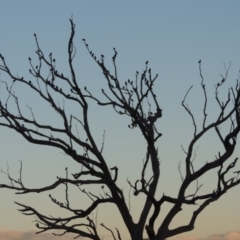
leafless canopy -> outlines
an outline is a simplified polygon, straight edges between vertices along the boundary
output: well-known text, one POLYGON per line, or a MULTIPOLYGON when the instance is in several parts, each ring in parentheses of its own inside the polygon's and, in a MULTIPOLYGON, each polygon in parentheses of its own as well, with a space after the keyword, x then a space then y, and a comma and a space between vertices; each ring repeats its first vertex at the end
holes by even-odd
MULTIPOLYGON (((20 178, 13 178, 8 171, 1 170, 10 179, 10 184, 1 184, 0 188, 6 188, 15 190, 17 194, 39 193, 52 190, 63 184, 66 188, 65 195, 66 202, 61 202, 49 195, 53 203, 70 212, 72 216, 64 218, 43 215, 34 208, 18 203, 21 212, 26 215, 33 215, 37 217, 36 226, 39 230, 38 234, 49 230, 62 230, 62 235, 69 232, 75 233, 76 237, 81 236, 96 240, 100 239, 96 224, 91 214, 98 206, 108 203, 114 204, 118 210, 133 240, 142 240, 145 229, 150 240, 164 239, 193 229, 198 215, 212 202, 217 200, 231 188, 240 183, 238 176, 240 171, 235 171, 231 179, 226 179, 226 174, 235 167, 238 159, 226 163, 234 151, 240 129, 240 88, 238 79, 235 86, 229 89, 227 100, 223 102, 219 99, 218 92, 227 79, 229 69, 225 69, 225 74, 222 79, 215 87, 215 97, 219 107, 219 113, 215 121, 207 124, 207 112, 208 100, 201 69, 201 61, 199 61, 199 69, 201 80, 201 85, 204 96, 203 113, 203 121, 199 131, 193 113, 186 103, 186 98, 191 87, 187 92, 183 100, 182 105, 191 118, 194 126, 194 133, 187 150, 183 149, 186 155, 185 160, 185 171, 184 175, 180 171, 182 182, 176 198, 164 195, 158 200, 155 195, 160 177, 160 167, 156 143, 162 134, 157 130, 156 125, 157 120, 162 117, 162 110, 159 104, 153 87, 158 75, 153 75, 147 60, 144 69, 140 74, 137 70, 134 80, 120 81, 118 77, 116 64, 117 52, 114 47, 112 61, 114 70, 110 71, 104 61, 104 54, 98 58, 91 50, 84 38, 83 42, 92 58, 101 69, 106 81, 108 90, 101 89, 105 100, 103 101, 94 96, 86 87, 80 86, 73 65, 73 61, 76 51, 73 41, 75 33, 75 23, 70 18, 71 32, 68 44, 68 63, 71 75, 68 77, 57 69, 55 60, 52 53, 45 55, 39 43, 35 33, 36 53, 38 60, 37 67, 29 57, 30 67, 29 71, 34 80, 30 81, 23 77, 16 76, 8 66, 6 59, 1 55, 0 71, 9 76, 12 81, 1 81, 5 85, 8 97, 4 102, 0 101, 0 125, 16 131, 30 143, 50 146, 60 149, 73 161, 79 164, 81 171, 69 174, 66 167, 66 177, 58 179, 50 185, 39 188, 28 188, 27 184, 23 183, 20 170, 20 178), (135 196, 142 194, 146 197, 138 222, 134 222, 128 206, 128 200, 117 184, 118 174, 118 167, 109 168, 106 160, 102 154, 104 144, 99 148, 93 137, 88 119, 89 101, 93 100, 101 107, 109 106, 113 108, 117 114, 128 116, 131 121, 128 129, 139 128, 146 142, 146 155, 140 178, 134 183, 127 180, 135 196), (20 84, 25 85, 55 110, 64 123, 62 129, 52 125, 43 125, 35 118, 34 111, 29 107, 31 118, 22 113, 18 98, 13 88, 20 84), (194 169, 193 162, 195 155, 194 150, 199 140, 210 130, 214 130, 223 146, 224 151, 198 169, 194 169), (185 195, 188 187, 209 171, 218 168, 218 180, 216 189, 202 196, 198 191, 201 186, 197 184, 196 191, 190 195, 185 195), (68 191, 68 185, 76 186, 81 192, 89 197, 90 203, 86 209, 81 208, 75 209, 71 207, 68 191), (170 229, 169 225, 177 214, 182 210, 183 205, 197 205, 196 209, 189 220, 189 224, 170 229), (79 105, 77 112, 82 112, 82 118, 76 117, 75 112, 68 115, 64 107, 59 105, 55 98, 56 94, 66 101, 79 105), (159 227, 155 223, 160 213, 162 205, 167 202, 173 205, 159 227), (104 189, 104 195, 99 196, 83 188, 90 185, 98 185, 104 189), (78 131, 74 131, 73 126, 76 122, 81 126, 87 137, 86 141, 79 135, 78 131), (220 130, 221 125, 227 122, 231 125, 228 134, 223 134, 220 130), (150 166, 152 177, 148 180, 145 173, 148 166, 150 166), (15 100, 15 109, 9 106, 10 99, 15 100), (43 65, 49 71, 47 77, 43 72, 43 65), (58 86, 60 82, 68 86, 63 89, 58 86), (81 153, 76 151, 76 146, 83 148, 81 153)), ((118 229, 113 230, 103 223, 101 225, 115 239, 121 239, 121 235, 118 229)))

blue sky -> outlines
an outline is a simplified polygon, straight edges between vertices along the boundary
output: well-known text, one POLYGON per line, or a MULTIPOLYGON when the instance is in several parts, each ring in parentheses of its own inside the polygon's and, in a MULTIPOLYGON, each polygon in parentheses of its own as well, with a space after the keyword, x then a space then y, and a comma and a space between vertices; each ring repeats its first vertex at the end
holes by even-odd
MULTIPOLYGON (((181 106, 181 102, 188 88, 193 84, 193 88, 188 97, 189 105, 197 117, 197 121, 201 123, 203 102, 197 60, 202 59, 202 68, 209 97, 209 121, 214 119, 218 111, 214 98, 214 86, 221 78, 219 74, 224 74, 224 61, 227 65, 231 60, 231 68, 228 80, 220 96, 226 98, 227 88, 235 84, 240 65, 239 1, 140 1, 28 1, 24 1, 2 1, 0 11, 0 52, 17 75, 28 76, 28 57, 34 58, 35 45, 33 33, 37 34, 41 47, 47 53, 53 53, 62 72, 69 73, 67 62, 67 44, 70 32, 69 19, 72 15, 76 26, 75 46, 77 47, 77 55, 75 59, 75 68, 80 83, 101 97, 101 90, 105 83, 100 70, 89 56, 81 40, 84 37, 96 55, 104 54, 110 67, 114 46, 119 53, 117 58, 119 76, 124 81, 135 76, 136 70, 141 71, 144 67, 144 62, 148 60, 153 72, 160 74, 155 87, 159 102, 163 110, 163 116, 158 125, 163 136, 159 141, 159 155, 162 162, 162 179, 160 183, 159 196, 163 193, 175 195, 180 179, 177 168, 179 161, 184 159, 181 144, 186 147, 193 134, 191 120, 181 106)), ((128 131, 126 118, 120 118, 110 109, 100 109, 91 103, 91 119, 92 129, 99 144, 101 144, 103 131, 106 130, 105 155, 110 166, 119 165, 121 177, 118 182, 128 193, 129 189, 125 183, 128 176, 133 182, 139 176, 144 155, 144 143, 139 132, 128 131)), ((0 127, 0 148, 1 154, 0 165, 4 170, 7 161, 13 174, 18 174, 19 164, 18 160, 22 160, 24 165, 24 179, 29 186, 39 186, 50 183, 56 179, 56 175, 63 175, 66 165, 73 170, 78 166, 71 162, 58 150, 31 145, 13 132, 0 127)), ((232 190, 216 203, 210 205, 197 221, 195 230, 180 237, 206 238, 215 234, 223 236, 234 231, 240 231, 238 223, 240 214, 239 202, 240 200, 239 187, 232 190)), ((0 208, 0 230, 5 231, 31 231, 34 227, 33 219, 20 215, 12 201, 17 200, 38 207, 48 214, 52 210, 56 215, 58 211, 50 202, 46 194, 41 197, 33 195, 20 197, 7 190, 0 190, 1 201, 0 208)), ((44 121, 50 120, 57 124, 57 117, 51 114, 34 95, 19 87, 19 95, 23 106, 30 105, 35 109, 35 114, 44 121)), ((200 142, 196 164, 198 166, 213 158, 222 147, 211 132, 207 138, 200 142)), ((122 223, 115 218, 111 211, 105 212, 100 220, 110 222, 114 228, 116 223, 124 230, 122 223)), ((215 177, 214 173, 203 179, 205 190, 214 185, 215 177)), ((132 212, 138 217, 141 201, 135 202, 132 196, 132 212)), ((181 214, 174 224, 187 220, 191 211, 181 214)), ((0 182, 6 181, 6 177, 0 173, 0 182)), ((240 148, 238 143, 235 156, 239 156, 240 148)), ((1 83, 0 94, 4 94, 4 89, 1 83)), ((61 191, 56 191, 56 195, 63 196, 61 191)), ((123 235, 128 238, 127 234, 123 231, 123 235)), ((74 204, 78 204, 77 199, 74 204)))

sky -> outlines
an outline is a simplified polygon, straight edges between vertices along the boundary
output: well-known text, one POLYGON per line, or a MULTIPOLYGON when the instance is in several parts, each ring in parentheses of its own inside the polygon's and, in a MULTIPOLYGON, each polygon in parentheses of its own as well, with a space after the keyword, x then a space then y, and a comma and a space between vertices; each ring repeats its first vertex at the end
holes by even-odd
MULTIPOLYGON (((164 193, 173 196, 177 193, 180 181, 178 169, 179 161, 183 164, 184 156, 181 145, 186 148, 193 135, 193 128, 191 120, 180 104, 189 87, 194 85, 187 99, 189 105, 196 117, 200 130, 202 120, 203 98, 197 61, 202 60, 202 69, 207 89, 209 103, 207 109, 209 123, 217 116, 218 110, 214 96, 214 87, 221 79, 220 74, 224 74, 224 62, 227 66, 231 60, 231 66, 226 85, 220 93, 222 98, 226 99, 228 87, 234 86, 239 73, 240 61, 240 50, 239 14, 240 4, 239 0, 223 1, 134 1, 64 1, 60 0, 44 1, 2 1, 0 11, 0 52, 17 75, 30 77, 28 73, 29 66, 28 57, 37 60, 35 53, 36 48, 33 33, 37 34, 40 45, 46 54, 53 53, 62 72, 69 74, 67 63, 67 45, 70 32, 69 18, 73 17, 76 27, 75 43, 77 54, 74 62, 78 81, 100 97, 102 88, 106 87, 101 71, 88 54, 81 39, 85 38, 93 51, 98 57, 103 53, 110 67, 114 46, 118 52, 117 62, 119 77, 123 82, 134 77, 137 70, 141 72, 147 59, 153 72, 159 75, 155 88, 160 105, 163 110, 163 117, 159 120, 158 127, 163 135, 158 142, 162 173, 158 192, 158 196, 164 193)), ((134 181, 139 177, 144 156, 144 142, 141 135, 137 130, 129 131, 127 127, 128 119, 119 117, 109 108, 101 109, 91 102, 90 117, 91 128, 97 142, 101 144, 103 132, 106 131, 104 153, 110 167, 118 165, 120 173, 119 182, 127 196, 129 191, 126 179, 134 181)), ((30 187, 39 187, 53 182, 57 176, 63 176, 66 165, 72 172, 79 167, 56 149, 32 145, 10 130, 0 127, 0 167, 5 171, 8 163, 11 174, 15 176, 19 173, 19 160, 23 161, 23 180, 30 187)), ((236 187, 216 202, 210 205, 199 217, 193 231, 171 238, 179 240, 240 240, 240 221, 240 188, 236 187)), ((35 194, 23 196, 16 195, 10 190, 0 189, 0 239, 9 240, 51 240, 57 238, 50 234, 35 235, 34 219, 21 215, 17 210, 16 201, 33 206, 47 214, 59 214, 59 209, 52 204, 47 193, 40 196, 35 194)), ((23 107, 23 111, 27 111, 27 105, 31 106, 40 120, 53 122, 60 125, 57 118, 35 95, 20 87, 16 90, 23 107)), ((212 131, 206 138, 200 141, 195 162, 197 168, 214 157, 223 148, 212 131)), ((112 228, 118 226, 121 230, 123 239, 130 239, 113 206, 109 206, 108 211, 99 208, 98 223, 105 222, 112 228)), ((216 171, 200 180, 204 183, 203 192, 214 188, 216 181, 216 171)), ((174 226, 187 222, 193 209, 186 207, 173 223, 174 226)), ((131 194, 131 211, 137 220, 143 199, 137 200, 131 194)), ((82 196, 72 191, 74 196, 72 202, 77 206, 83 202, 82 196)), ((54 191, 55 197, 64 198, 64 188, 54 191)), ((240 155, 240 146, 238 142, 233 159, 240 155)), ((108 233, 101 228, 101 233, 104 239, 110 239, 108 233)), ((6 176, 0 172, 0 183, 7 182, 6 176)), ((0 97, 4 96, 4 85, 0 84, 0 97)), ((73 237, 64 235, 60 240, 69 240, 73 237)), ((69 111, 75 111, 74 107, 69 107, 69 111)), ((167 205, 162 214, 169 209, 167 205)))

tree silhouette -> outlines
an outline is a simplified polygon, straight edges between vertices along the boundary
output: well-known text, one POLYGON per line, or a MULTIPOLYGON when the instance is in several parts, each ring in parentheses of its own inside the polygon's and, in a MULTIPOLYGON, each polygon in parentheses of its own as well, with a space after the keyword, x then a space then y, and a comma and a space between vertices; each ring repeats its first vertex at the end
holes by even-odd
MULTIPOLYGON (((183 149, 186 155, 185 160, 185 170, 184 174, 179 170, 182 182, 176 197, 164 195, 158 199, 155 195, 160 177, 160 165, 156 143, 162 135, 157 129, 156 123, 162 116, 162 110, 155 93, 154 84, 158 75, 153 75, 147 60, 142 73, 136 72, 135 79, 120 83, 117 72, 116 59, 118 54, 115 47, 112 59, 114 71, 110 71, 105 63, 103 54, 98 58, 90 49, 84 38, 83 42, 92 58, 101 69, 106 81, 108 90, 101 90, 105 100, 103 101, 93 95, 90 90, 80 84, 77 78, 73 65, 73 61, 76 51, 73 41, 75 33, 75 24, 70 18, 71 32, 68 44, 68 60, 71 76, 68 77, 57 69, 55 60, 52 53, 46 56, 41 48, 36 34, 34 34, 37 49, 38 65, 34 65, 32 59, 28 58, 30 66, 29 72, 34 80, 30 81, 23 77, 16 76, 9 67, 4 57, 0 55, 1 60, 0 71, 13 81, 1 81, 5 85, 8 96, 4 102, 0 101, 0 125, 16 131, 30 143, 49 146, 60 149, 72 160, 80 165, 79 171, 69 174, 66 167, 66 177, 57 177, 57 180, 50 185, 37 188, 28 188, 22 180, 22 163, 19 178, 12 177, 8 171, 3 171, 10 180, 10 184, 1 184, 0 188, 6 188, 14 190, 19 194, 38 193, 52 190, 61 185, 66 187, 65 195, 66 201, 61 203, 50 194, 49 196, 53 203, 63 209, 68 210, 71 216, 67 217, 56 217, 43 215, 34 208, 17 202, 15 203, 21 207, 19 211, 26 215, 33 215, 37 218, 36 223, 39 233, 51 230, 62 230, 62 235, 70 232, 80 236, 96 240, 100 239, 96 224, 91 214, 102 204, 113 204, 117 209, 124 222, 132 240, 141 240, 145 231, 151 240, 168 238, 194 229, 195 222, 200 213, 211 203, 217 200, 230 189, 240 183, 239 175, 240 171, 235 171, 230 178, 226 176, 236 166, 237 158, 227 163, 235 149, 240 126, 240 88, 238 79, 235 86, 229 89, 226 102, 221 100, 218 93, 228 76, 229 68, 225 68, 225 74, 222 79, 215 87, 215 97, 219 107, 219 112, 217 118, 207 125, 207 110, 208 100, 201 68, 201 61, 198 62, 201 81, 201 87, 204 95, 203 114, 203 122, 200 130, 197 129, 197 124, 193 113, 186 103, 186 98, 191 88, 187 92, 183 100, 182 105, 191 118, 194 128, 194 133, 187 150, 183 149), (146 154, 140 178, 133 183, 128 180, 127 181, 135 196, 141 195, 145 196, 145 202, 141 210, 138 221, 134 221, 129 209, 127 200, 117 182, 119 172, 117 166, 109 168, 107 162, 102 153, 104 145, 104 138, 100 149, 93 137, 89 120, 89 101, 93 101, 101 107, 108 106, 112 107, 118 115, 124 115, 131 119, 129 130, 136 128, 141 132, 146 144, 146 154), (16 84, 24 84, 34 93, 51 106, 52 110, 57 112, 63 123, 62 127, 42 124, 35 118, 34 111, 29 107, 31 117, 23 113, 17 96, 13 88, 16 84), (193 163, 196 145, 202 137, 213 129, 225 149, 213 159, 203 164, 197 171, 193 163), (89 206, 84 210, 80 205, 77 210, 71 206, 68 193, 69 185, 76 186, 81 193, 89 197, 89 206), (218 178, 215 190, 204 194, 198 193, 201 186, 197 182, 202 176, 216 168, 218 178), (170 229, 170 224, 185 204, 197 206, 190 218, 188 224, 170 229), (77 111, 68 114, 65 108, 58 103, 59 96, 63 99, 78 106, 77 111), (171 207, 160 225, 156 225, 163 203, 170 203, 171 207), (99 195, 88 190, 88 186, 97 185, 104 190, 104 195, 99 195), (72 127, 75 123, 85 132, 86 140, 72 127), (185 194, 192 183, 197 183, 195 191, 189 195, 185 194), (221 126, 227 123, 231 127, 225 135, 221 130, 221 126), (151 178, 146 177, 147 167, 151 172, 151 178), (15 108, 9 103, 12 98, 15 102, 15 108), (47 77, 43 72, 43 68, 48 69, 47 77), (66 87, 59 87, 59 82, 64 83, 66 87), (82 113, 81 117, 76 117, 80 111, 82 113), (81 146, 82 152, 78 151, 81 146)), ((121 239, 121 234, 118 228, 112 230, 104 223, 100 223, 102 227, 111 234, 113 239, 121 239)))

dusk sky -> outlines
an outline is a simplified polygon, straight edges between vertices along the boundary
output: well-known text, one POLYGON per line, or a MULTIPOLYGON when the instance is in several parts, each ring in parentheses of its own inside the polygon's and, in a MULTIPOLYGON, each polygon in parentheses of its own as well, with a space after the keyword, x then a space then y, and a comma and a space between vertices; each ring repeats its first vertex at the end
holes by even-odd
MULTIPOLYGON (((178 167, 180 160, 184 169, 184 153, 180 145, 187 148, 193 136, 193 127, 190 117, 180 104, 189 87, 194 85, 186 101, 196 117, 201 130, 204 99, 197 61, 202 60, 202 70, 208 94, 208 123, 214 120, 219 112, 214 95, 215 86, 221 79, 220 74, 224 74, 224 63, 231 66, 228 78, 220 93, 223 100, 226 100, 228 88, 234 86, 239 75, 240 63, 240 0, 221 1, 176 1, 65 1, 61 0, 43 1, 2 1, 0 8, 0 52, 16 75, 30 77, 28 56, 37 61, 35 52, 36 48, 33 34, 36 33, 42 50, 48 55, 51 51, 57 60, 58 68, 67 75, 70 74, 67 62, 67 45, 70 32, 69 18, 73 17, 76 27, 75 45, 77 50, 74 64, 79 82, 82 87, 86 86, 103 99, 101 89, 107 87, 100 69, 89 55, 81 39, 86 39, 92 51, 98 56, 104 53, 106 61, 110 67, 114 46, 118 52, 117 62, 119 77, 122 82, 135 77, 136 70, 141 72, 144 68, 147 59, 153 73, 158 73, 159 76, 154 88, 164 115, 157 124, 159 130, 163 135, 157 143, 161 162, 161 177, 157 196, 167 195, 176 196, 181 181, 178 167)), ((128 131, 129 118, 119 116, 110 108, 101 108, 92 102, 90 113, 91 128, 97 143, 101 145, 104 129, 106 132, 104 154, 110 167, 119 166, 119 185, 123 190, 128 197, 129 187, 126 182, 127 178, 133 182, 140 177, 145 150, 145 142, 138 130, 128 131)), ((66 165, 73 174, 79 167, 59 150, 30 144, 11 130, 0 127, 0 168, 6 171, 8 163, 11 175, 18 177, 19 171, 19 159, 23 164, 23 180, 28 187, 38 187, 53 183, 57 176, 64 176, 66 165)), ((35 219, 21 214, 13 201, 17 201, 34 207, 46 214, 60 216, 62 212, 50 201, 48 193, 16 196, 12 190, 0 189, 0 240, 72 240, 74 235, 67 235, 58 238, 50 234, 35 235, 35 219)), ((171 238, 177 240, 240 240, 240 186, 237 186, 216 202, 209 205, 197 220, 193 231, 171 238)), ((20 87, 15 89, 24 109, 27 113, 27 105, 35 109, 35 113, 40 119, 60 124, 57 117, 34 95, 20 87)), ((196 169, 208 161, 212 161, 219 152, 223 151, 222 145, 213 131, 200 141, 195 162, 196 169)), ((112 228, 118 227, 121 231, 123 240, 130 238, 114 207, 110 206, 98 210, 98 224, 103 222, 112 228)), ((216 187, 216 170, 199 181, 204 184, 200 193, 211 191, 216 187)), ((194 207, 185 207, 173 223, 175 227, 189 222, 194 207)), ((139 215, 143 199, 137 200, 131 193, 131 211, 135 220, 139 215)), ((82 206, 81 194, 72 192, 72 201, 74 206, 82 206)), ((235 152, 229 161, 240 156, 240 143, 238 142, 235 152)), ((99 230, 104 239, 111 239, 109 233, 99 226, 99 230)), ((53 193, 60 199, 64 199, 64 187, 53 193)), ((8 183, 7 176, 0 172, 0 183, 8 183)), ((0 98, 5 91, 4 84, 0 83, 0 98)), ((240 170, 240 164, 236 164, 236 170, 240 170)), ((163 214, 170 208, 167 204, 163 214)), ((7 81, 0 74, 0 80, 7 81)), ((67 109, 74 112, 74 107, 67 109)), ((162 215, 157 222, 161 223, 162 215)))

